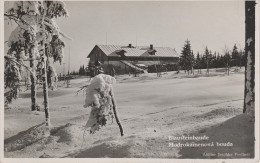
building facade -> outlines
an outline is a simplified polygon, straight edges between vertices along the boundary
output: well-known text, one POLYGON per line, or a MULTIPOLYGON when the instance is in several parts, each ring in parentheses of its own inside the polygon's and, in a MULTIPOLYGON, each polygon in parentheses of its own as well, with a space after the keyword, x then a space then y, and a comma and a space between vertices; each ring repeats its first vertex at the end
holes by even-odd
POLYGON ((109 74, 113 69, 118 74, 132 73, 139 72, 146 72, 145 67, 156 65, 173 65, 177 63, 179 59, 179 54, 173 49, 169 47, 153 47, 153 45, 147 46, 137 46, 135 47, 130 44, 128 46, 112 45, 96 45, 89 54, 88 56, 90 64, 95 64, 97 61, 102 63, 104 72, 109 74))

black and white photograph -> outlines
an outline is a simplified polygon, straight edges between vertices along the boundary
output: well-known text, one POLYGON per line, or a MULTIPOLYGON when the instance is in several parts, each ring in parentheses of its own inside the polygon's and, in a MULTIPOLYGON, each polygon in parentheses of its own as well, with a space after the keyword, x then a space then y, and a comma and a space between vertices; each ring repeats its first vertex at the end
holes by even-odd
POLYGON ((1 130, 2 135, 1 160, 4 163, 18 158, 22 160, 28 158, 49 162, 47 158, 59 163, 67 159, 85 158, 79 161, 103 162, 104 157, 109 162, 117 161, 128 162, 150 162, 202 161, 211 161, 224 163, 226 161, 259 162, 259 28, 259 1, 251 0, 207 1, 49 1, 2 1, 1 11, 3 28, 1 28, 2 37, 1 48, 2 52, 1 89, 1 117, 2 121, 1 130))

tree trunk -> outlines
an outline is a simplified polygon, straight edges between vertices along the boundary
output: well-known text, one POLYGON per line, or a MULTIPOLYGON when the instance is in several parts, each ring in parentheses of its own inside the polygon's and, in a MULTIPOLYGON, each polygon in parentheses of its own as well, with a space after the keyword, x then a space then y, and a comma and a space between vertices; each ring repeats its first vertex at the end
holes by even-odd
MULTIPOLYGON (((46 122, 46 126, 49 126, 50 124, 49 110, 49 106, 48 91, 47 75, 47 73, 46 68, 47 70, 46 64, 47 62, 45 54, 41 57, 43 57, 42 60, 43 58, 44 67, 42 71, 43 88, 44 102, 44 107, 46 122)), ((46 45, 44 46, 45 48, 46 46, 46 45)), ((46 52, 46 47, 45 49, 46 52)))
POLYGON ((248 114, 253 120, 255 116, 255 1, 245 1, 245 19, 246 24, 245 31, 245 53, 247 60, 247 62, 245 66, 245 80, 244 99, 244 107, 243 112, 248 114))
POLYGON ((121 136, 123 136, 124 135, 122 126, 118 117, 117 112, 116 102, 114 96, 112 88, 110 92, 109 92, 112 99, 113 109, 114 114, 115 118, 120 130, 121 136))
POLYGON ((209 73, 208 62, 207 63, 207 73, 209 76, 209 73))
POLYGON ((227 65, 227 73, 229 77, 229 65, 227 65))
POLYGON ((158 73, 159 73, 156 65, 154 65, 155 67, 156 73, 158 78, 158 73))
POLYGON ((30 56, 29 56, 31 60, 30 61, 30 67, 32 70, 33 74, 30 73, 31 87, 31 110, 34 111, 40 109, 37 107, 37 103, 36 99, 37 101, 36 92, 36 83, 35 74, 35 70, 33 69, 35 66, 35 61, 32 59, 33 57, 32 53, 30 53, 30 56))

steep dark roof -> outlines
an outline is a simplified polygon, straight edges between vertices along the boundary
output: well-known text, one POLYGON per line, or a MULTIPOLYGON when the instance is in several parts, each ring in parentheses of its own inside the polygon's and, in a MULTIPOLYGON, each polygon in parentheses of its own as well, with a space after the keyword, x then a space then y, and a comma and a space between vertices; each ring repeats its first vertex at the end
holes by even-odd
MULTIPOLYGON (((117 52, 123 50, 125 51, 124 55, 127 56, 141 57, 144 56, 152 56, 148 53, 152 51, 151 50, 149 46, 138 46, 130 48, 126 46, 114 45, 95 45, 98 47, 103 51, 106 56, 118 56, 117 52)), ((153 51, 154 49, 156 51, 154 56, 159 57, 179 57, 179 54, 173 49, 169 47, 153 47, 153 51)))

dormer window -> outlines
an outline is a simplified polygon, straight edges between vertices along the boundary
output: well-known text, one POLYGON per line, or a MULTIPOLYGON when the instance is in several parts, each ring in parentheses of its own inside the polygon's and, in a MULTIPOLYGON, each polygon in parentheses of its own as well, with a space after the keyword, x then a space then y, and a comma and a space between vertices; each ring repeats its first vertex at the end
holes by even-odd
POLYGON ((153 48, 153 44, 150 44, 150 49, 149 47, 148 53, 151 55, 155 55, 155 54, 157 51, 153 48))
POLYGON ((122 57, 125 57, 125 52, 127 51, 123 50, 117 50, 114 52, 122 57))
POLYGON ((151 55, 155 55, 156 52, 158 52, 154 49, 150 50, 148 50, 148 53, 151 55))

